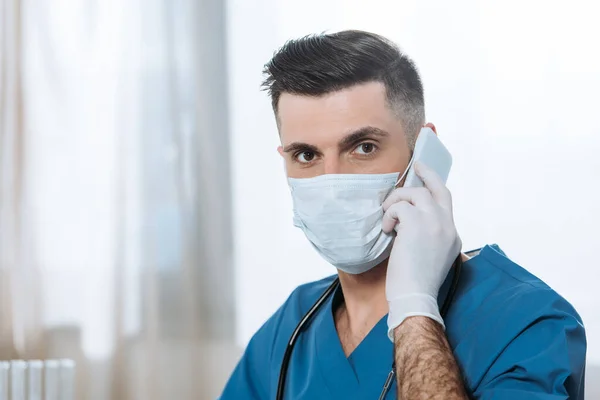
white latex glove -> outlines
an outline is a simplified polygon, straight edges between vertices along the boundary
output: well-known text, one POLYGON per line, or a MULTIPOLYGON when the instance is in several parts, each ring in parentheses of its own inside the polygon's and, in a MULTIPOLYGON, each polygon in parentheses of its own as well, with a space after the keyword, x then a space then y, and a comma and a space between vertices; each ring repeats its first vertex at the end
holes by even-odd
POLYGON ((388 325, 388 337, 393 341, 394 329, 410 316, 425 316, 433 319, 444 326, 444 322, 440 314, 437 301, 438 293, 450 269, 463 246, 454 225, 451 194, 435 171, 423 164, 417 162, 414 167, 417 174, 424 183, 425 187, 406 188, 402 187, 394 190, 383 203, 384 213, 382 225, 383 232, 391 232, 394 228, 397 233, 389 259, 386 282, 386 296, 389 304, 388 325))

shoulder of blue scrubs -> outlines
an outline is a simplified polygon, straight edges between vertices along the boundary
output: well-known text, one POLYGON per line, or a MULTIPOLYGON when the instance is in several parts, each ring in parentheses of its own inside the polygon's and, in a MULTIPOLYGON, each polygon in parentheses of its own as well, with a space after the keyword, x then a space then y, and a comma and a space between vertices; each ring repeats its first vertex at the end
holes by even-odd
POLYGON ((497 245, 483 247, 478 255, 464 263, 455 299, 446 318, 447 336, 464 376, 469 391, 476 399, 583 399, 586 339, 582 320, 571 304, 538 278, 510 260, 497 245))
POLYGON ((295 289, 284 303, 263 325, 255 334, 250 341, 241 359, 234 370, 220 398, 221 400, 256 399, 271 399, 275 389, 272 384, 278 380, 272 374, 278 374, 284 352, 291 334, 304 315, 333 281, 336 276, 331 276, 318 281, 302 285, 295 289))

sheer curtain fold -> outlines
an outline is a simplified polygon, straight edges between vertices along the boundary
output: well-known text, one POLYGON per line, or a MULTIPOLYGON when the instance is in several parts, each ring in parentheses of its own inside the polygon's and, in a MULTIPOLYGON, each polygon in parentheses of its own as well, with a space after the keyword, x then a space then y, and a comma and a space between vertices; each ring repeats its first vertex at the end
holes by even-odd
POLYGON ((5 0, 0 7, 0 322, 0 358, 34 355, 34 350, 40 347, 32 327, 33 319, 36 315, 37 295, 28 293, 29 288, 35 286, 36 276, 31 257, 27 254, 26 245, 28 244, 24 210, 24 189, 23 181, 25 162, 24 140, 25 136, 24 109, 22 77, 22 45, 23 41, 21 3, 17 0, 5 0))
POLYGON ((74 358, 77 363, 77 399, 207 399, 216 397, 239 354, 234 344, 233 283, 231 248, 229 160, 226 85, 224 5, 221 1, 114 0, 71 2, 0 0, 0 325, 0 359, 60 357, 74 358))
POLYGON ((17 120, 19 114, 15 106, 20 92, 18 73, 18 53, 17 48, 18 14, 16 1, 5 0, 0 7, 0 322, 0 358, 6 359, 12 357, 16 354, 13 338, 13 324, 11 286, 11 272, 16 262, 15 240, 18 230, 16 216, 17 214, 18 194, 15 185, 17 179, 18 155, 15 140, 21 133, 16 133, 17 120))

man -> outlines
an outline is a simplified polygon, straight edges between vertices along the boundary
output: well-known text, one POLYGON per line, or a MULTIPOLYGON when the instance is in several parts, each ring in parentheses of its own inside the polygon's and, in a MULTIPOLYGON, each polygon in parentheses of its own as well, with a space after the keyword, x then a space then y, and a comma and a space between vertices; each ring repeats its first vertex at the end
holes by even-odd
POLYGON ((413 166, 425 187, 401 187, 419 134, 436 126, 425 121, 423 86, 413 62, 389 41, 377 35, 358 31, 310 36, 286 43, 265 67, 265 85, 271 97, 281 141, 279 152, 284 159, 293 199, 295 224, 301 228, 317 251, 338 270, 339 286, 333 285, 337 276, 300 286, 254 336, 221 395, 224 400, 241 399, 341 399, 583 399, 586 340, 582 321, 571 305, 533 275, 509 260, 497 246, 486 246, 471 258, 461 253, 461 243, 453 221, 451 196, 442 179, 428 166, 419 162, 413 166), (295 337, 287 368, 283 361, 293 331, 328 287, 333 290, 295 337), (447 311, 438 308, 447 302, 451 306, 447 311))

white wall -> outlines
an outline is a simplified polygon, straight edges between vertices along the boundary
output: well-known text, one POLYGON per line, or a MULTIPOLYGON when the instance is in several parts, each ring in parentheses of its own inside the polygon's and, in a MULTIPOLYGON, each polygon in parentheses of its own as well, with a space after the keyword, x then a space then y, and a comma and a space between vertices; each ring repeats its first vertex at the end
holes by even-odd
POLYGON ((586 323, 589 345, 588 360, 600 364, 600 300, 595 291, 600 277, 597 251, 600 239, 596 226, 600 226, 600 129, 595 120, 600 109, 600 55, 596 49, 600 28, 593 19, 600 9, 593 1, 522 1, 486 2, 467 0, 449 2, 329 0, 294 2, 229 0, 229 22, 230 99, 232 110, 232 152, 234 195, 234 236, 237 285, 238 341, 242 346, 297 285, 335 272, 318 257, 291 222, 291 202, 277 148, 278 137, 267 95, 258 91, 262 66, 286 39, 318 31, 354 28, 376 31, 396 41, 417 63, 424 79, 428 119, 436 124, 440 134, 456 159, 448 185, 454 193, 457 224, 467 249, 496 241, 516 261, 546 281, 576 306, 586 323))

